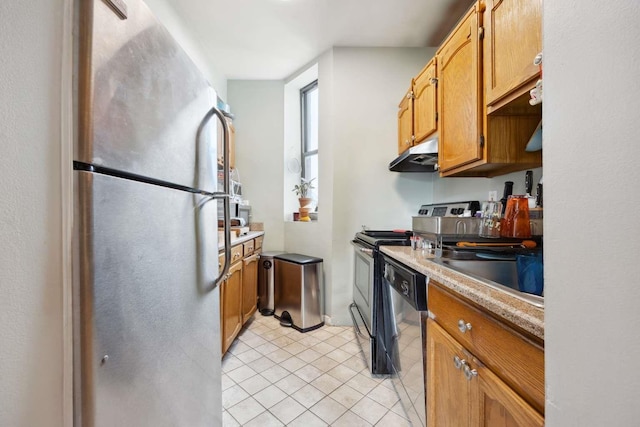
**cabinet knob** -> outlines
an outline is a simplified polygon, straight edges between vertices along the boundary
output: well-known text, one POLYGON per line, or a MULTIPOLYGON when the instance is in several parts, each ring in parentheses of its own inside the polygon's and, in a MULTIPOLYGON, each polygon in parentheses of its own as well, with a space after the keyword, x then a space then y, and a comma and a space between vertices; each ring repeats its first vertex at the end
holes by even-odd
POLYGON ((465 364, 463 371, 464 371, 464 374, 467 380, 470 381, 475 377, 479 374, 478 373, 476 369, 471 369, 469 365, 465 364))
POLYGON ((458 356, 454 356, 453 359, 455 368, 458 369, 459 369, 463 366, 467 366, 466 362, 464 359, 460 359, 458 356))
POLYGON ((465 332, 472 329, 472 325, 471 324, 466 322, 462 319, 461 318, 458 322, 458 328, 462 333, 466 333, 465 332))
POLYGON ((438 79, 436 78, 431 78, 430 81, 431 84, 436 85, 437 85, 438 81, 438 79))

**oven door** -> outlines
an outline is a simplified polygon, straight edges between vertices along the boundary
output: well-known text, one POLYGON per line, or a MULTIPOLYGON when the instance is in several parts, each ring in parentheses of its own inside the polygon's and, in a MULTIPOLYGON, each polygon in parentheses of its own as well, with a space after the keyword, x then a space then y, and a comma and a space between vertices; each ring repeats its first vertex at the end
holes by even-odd
POLYGON ((371 336, 375 336, 375 330, 372 326, 373 312, 374 258, 372 249, 353 243, 355 249, 353 299, 354 304, 357 306, 371 336))

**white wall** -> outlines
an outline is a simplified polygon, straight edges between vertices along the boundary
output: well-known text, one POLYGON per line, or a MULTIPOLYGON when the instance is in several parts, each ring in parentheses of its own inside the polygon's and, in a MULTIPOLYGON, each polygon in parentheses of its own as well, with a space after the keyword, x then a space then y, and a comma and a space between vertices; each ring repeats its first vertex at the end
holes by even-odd
POLYGON ((637 365, 640 358, 640 288, 638 278, 638 257, 640 253, 640 200, 637 196, 640 179, 640 150, 638 142, 638 125, 640 121, 640 84, 638 78, 640 67, 640 9, 636 0, 620 0, 613 2, 599 2, 597 7, 580 7, 574 2, 544 2, 544 149, 543 153, 545 193, 545 277, 546 425, 550 427, 588 426, 637 426, 640 419, 640 370, 637 365))
POLYGON ((243 198, 249 200, 252 208, 252 222, 263 222, 266 233, 263 245, 264 250, 284 250, 283 195, 282 187, 284 171, 284 158, 282 153, 284 129, 284 81, 258 81, 228 80, 228 101, 234 115, 234 126, 236 130, 236 164, 243 187, 243 198))
POLYGON ((330 140, 320 139, 321 149, 331 143, 333 159, 331 163, 323 162, 322 167, 331 167, 333 171, 333 228, 327 234, 332 236, 331 276, 327 284, 332 298, 327 310, 335 324, 350 324, 347 307, 352 299, 353 251, 350 241, 363 224, 372 229, 382 229, 411 228, 411 216, 417 213, 419 205, 431 199, 433 174, 388 172, 388 163, 397 156, 397 116, 398 104, 410 84, 411 78, 417 74, 434 54, 434 49, 416 48, 333 48, 333 100, 329 119, 333 122, 334 135, 330 140))
POLYGON ((0 283, 0 426, 63 426, 63 333, 61 181, 61 54, 63 47, 63 20, 65 5, 64 0, 48 0, 35 2, 18 2, 4 1, 0 3, 0 56, 4 59, 0 64, 0 182, 0 283))
MULTIPOLYGON (((488 200, 488 191, 497 191, 497 199, 502 198, 505 181, 511 181, 514 183, 513 190, 513 194, 525 194, 525 171, 520 171, 492 178, 440 178, 434 174, 433 193, 433 202, 437 203, 451 201, 460 201, 477 200, 481 202, 488 200)), ((533 173, 533 195, 536 195, 536 187, 542 177, 542 168, 532 169, 533 173)))

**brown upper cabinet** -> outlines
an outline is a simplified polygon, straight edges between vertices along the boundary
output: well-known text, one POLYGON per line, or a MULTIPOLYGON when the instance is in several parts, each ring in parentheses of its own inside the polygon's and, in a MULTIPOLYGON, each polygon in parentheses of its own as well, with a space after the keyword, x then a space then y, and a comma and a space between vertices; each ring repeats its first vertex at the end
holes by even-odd
POLYGON ((436 58, 433 58, 413 80, 413 109, 414 145, 420 143, 437 130, 436 87, 437 87, 436 70, 436 58))
POLYGON ((400 154, 409 148, 413 145, 413 93, 411 87, 401 101, 399 105, 398 118, 398 153, 400 154))
POLYGON ((412 81, 410 89, 405 95, 399 104, 398 119, 398 153, 400 154, 412 146, 420 143, 437 130, 436 87, 437 82, 436 75, 436 59, 433 58, 412 81))
POLYGON ((482 90, 479 30, 479 12, 477 5, 470 9, 437 51, 436 56, 438 67, 438 83, 437 90, 439 121, 439 132, 438 163, 441 174, 475 161, 482 160, 483 154, 484 137, 482 133, 482 90))
POLYGON ((484 42, 485 49, 484 80, 487 107, 490 113, 518 97, 529 92, 534 86, 539 76, 539 68, 533 64, 533 59, 542 49, 542 0, 486 0, 484 23, 486 36, 484 42))
MULTIPOLYGON (((542 28, 541 11, 542 0, 480 0, 467 11, 436 52, 436 56, 412 82, 410 93, 413 104, 412 138, 399 147, 400 153, 438 130, 438 165, 441 176, 475 176, 490 177, 542 166, 542 152, 528 152, 524 149, 542 118, 542 105, 529 106, 529 92, 540 74, 532 62, 541 49, 542 28), (426 78, 429 70, 436 75, 436 79, 426 78), (438 107, 430 109, 431 102, 438 107)), ((402 102, 399 117, 399 135, 406 135, 408 126, 402 102)))

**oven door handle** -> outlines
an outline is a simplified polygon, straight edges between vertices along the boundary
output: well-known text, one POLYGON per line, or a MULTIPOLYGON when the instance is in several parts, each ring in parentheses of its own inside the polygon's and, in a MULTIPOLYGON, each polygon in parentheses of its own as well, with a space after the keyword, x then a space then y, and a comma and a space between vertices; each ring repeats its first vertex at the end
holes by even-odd
POLYGON ((370 334, 369 336, 364 335, 361 331, 359 327, 353 312, 353 309, 358 310, 358 314, 362 319, 362 317, 359 312, 357 305, 355 303, 351 303, 349 307, 349 313, 350 313, 356 334, 364 338, 370 338, 370 334))

